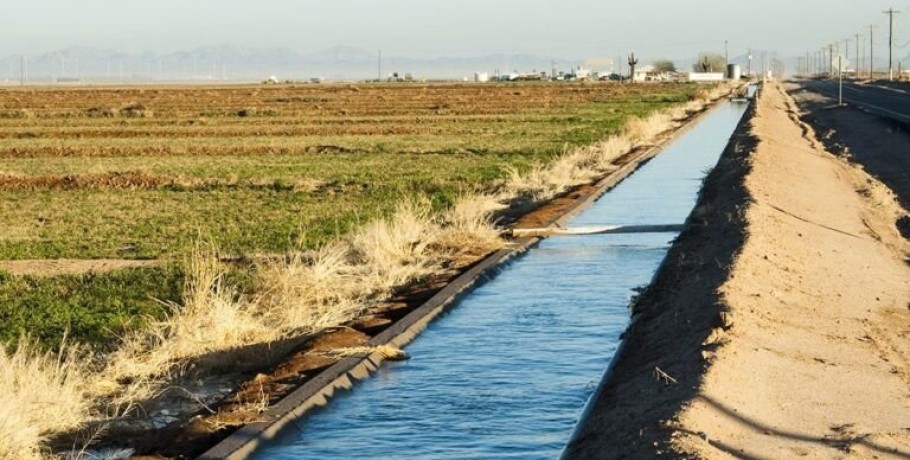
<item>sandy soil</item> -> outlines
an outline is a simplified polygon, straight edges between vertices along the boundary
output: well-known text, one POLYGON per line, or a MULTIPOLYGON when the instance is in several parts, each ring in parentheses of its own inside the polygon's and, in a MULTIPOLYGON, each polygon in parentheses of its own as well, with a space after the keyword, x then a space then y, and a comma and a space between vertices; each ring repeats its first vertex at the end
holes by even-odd
MULTIPOLYGON (((801 109, 801 120, 813 126, 820 140, 830 152, 846 157, 860 166, 895 192, 900 203, 906 209, 910 209, 910 157, 907 153, 910 142, 910 126, 870 114, 851 106, 836 107, 836 100, 821 94, 807 90, 798 84, 789 84, 785 87, 801 109)), ((910 217, 901 222, 899 226, 905 238, 910 238, 910 217)), ((894 82, 905 87, 910 85, 894 82)))
POLYGON ((673 457, 718 458, 910 458, 910 266, 905 262, 910 246, 898 233, 894 222, 904 213, 888 189, 858 168, 826 152, 811 128, 799 121, 796 106, 778 85, 765 89, 748 131, 737 133, 724 158, 713 173, 687 229, 671 251, 655 285, 645 292, 635 307, 639 317, 629 334, 627 348, 616 364, 615 377, 597 394, 592 412, 566 454, 571 458, 648 458, 660 453, 673 457))

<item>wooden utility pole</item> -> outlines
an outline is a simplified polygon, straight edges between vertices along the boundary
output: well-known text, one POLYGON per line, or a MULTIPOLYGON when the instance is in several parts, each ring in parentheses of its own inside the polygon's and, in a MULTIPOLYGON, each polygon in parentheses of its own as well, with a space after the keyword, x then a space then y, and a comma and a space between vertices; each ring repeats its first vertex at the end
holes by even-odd
POLYGON ((377 81, 380 82, 382 81, 382 52, 380 49, 378 52, 378 68, 377 81))
POLYGON ((893 40, 894 18, 894 14, 900 13, 900 11, 897 11, 891 8, 883 13, 889 15, 889 79, 893 81, 893 40))
POLYGON ((873 36, 874 29, 874 25, 870 25, 870 34, 869 39, 870 49, 870 61, 869 74, 870 80, 874 78, 874 34, 873 36))
POLYGON ((858 80, 860 77, 860 70, 861 66, 860 55, 860 35, 858 32, 855 36, 856 42, 856 51, 855 78, 858 80))
POLYGON ((623 83, 623 81, 624 69, 622 56, 619 56, 617 59, 618 66, 619 84, 623 83))
POLYGON ((843 56, 848 59, 849 57, 849 39, 845 39, 844 41, 845 47, 844 51, 843 56))

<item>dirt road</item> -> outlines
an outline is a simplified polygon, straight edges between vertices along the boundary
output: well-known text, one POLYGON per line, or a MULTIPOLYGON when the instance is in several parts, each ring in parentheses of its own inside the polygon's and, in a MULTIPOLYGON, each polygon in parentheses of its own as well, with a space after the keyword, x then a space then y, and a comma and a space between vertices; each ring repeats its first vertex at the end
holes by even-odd
MULTIPOLYGON (((836 107, 836 99, 814 90, 817 86, 804 84, 790 84, 785 87, 800 107, 802 120, 813 126, 820 140, 830 152, 847 156, 895 192, 901 205, 906 209, 910 209, 910 124, 898 122, 891 118, 867 112, 850 103, 843 107, 836 107)), ((899 225, 905 237, 910 239, 910 219, 906 219, 899 225)), ((900 110, 899 98, 894 97, 895 105, 889 107, 891 111, 900 110)))
POLYGON ((763 93, 750 126, 735 135, 730 148, 709 179, 699 205, 656 280, 635 306, 638 319, 628 334, 628 342, 611 379, 602 387, 593 404, 593 415, 586 420, 566 454, 568 458, 649 458, 661 453, 670 457, 723 458, 910 458, 910 268, 906 261, 910 246, 899 234, 894 223, 905 213, 887 188, 861 170, 826 152, 811 128, 800 123, 796 107, 780 86, 768 86, 763 93))

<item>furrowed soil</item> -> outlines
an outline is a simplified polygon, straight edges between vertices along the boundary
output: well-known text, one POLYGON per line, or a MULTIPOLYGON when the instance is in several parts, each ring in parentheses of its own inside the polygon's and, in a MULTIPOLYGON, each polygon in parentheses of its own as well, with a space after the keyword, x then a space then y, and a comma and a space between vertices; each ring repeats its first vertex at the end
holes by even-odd
MULTIPOLYGON (((699 89, 691 85, 522 84, 429 84, 46 88, 10 88, 0 93, 0 294, 14 288, 21 294, 0 302, 0 337, 14 337, 27 329, 40 338, 68 328, 82 331, 92 309, 106 312, 98 329, 119 331, 139 309, 159 320, 167 311, 153 299, 170 300, 177 276, 167 277, 157 291, 148 284, 160 281, 155 266, 182 265, 199 242, 215 246, 222 258, 245 261, 319 247, 375 219, 390 215, 403 200, 428 201, 434 210, 445 209, 460 196, 497 187, 513 170, 526 171, 537 163, 547 163, 568 148, 590 144, 616 133, 630 117, 642 116, 693 98, 699 89), (133 269, 125 287, 143 293, 143 299, 112 297, 113 271, 133 269), (79 294, 79 319, 54 299, 75 289, 79 294), (22 316, 24 310, 40 314, 22 316)), ((70 335, 70 340, 91 342, 111 334, 70 335)))
POLYGON ((909 458, 910 450, 910 245, 898 232, 896 222, 907 215, 889 189, 857 167, 827 152, 811 127, 800 122, 798 108, 779 85, 767 85, 750 123, 739 130, 708 180, 688 228, 677 241, 653 284, 633 306, 637 319, 626 335, 627 343, 610 378, 592 402, 593 414, 582 424, 566 458, 650 458, 658 455, 675 458, 909 458))

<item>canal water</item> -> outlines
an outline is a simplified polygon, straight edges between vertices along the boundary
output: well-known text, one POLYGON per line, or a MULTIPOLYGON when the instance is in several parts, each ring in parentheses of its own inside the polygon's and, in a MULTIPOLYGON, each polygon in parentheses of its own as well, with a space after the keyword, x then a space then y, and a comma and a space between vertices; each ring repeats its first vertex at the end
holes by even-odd
MULTIPOLYGON (((437 320, 407 348, 410 361, 386 364, 372 377, 291 425, 271 444, 260 449, 255 459, 327 459, 331 458, 410 459, 553 459, 560 455, 588 398, 593 392, 619 344, 619 337, 630 321, 628 303, 636 288, 648 284, 676 234, 599 235, 549 238, 501 269, 497 276, 463 298, 455 309, 437 320)), ((747 105, 724 102, 668 148, 571 222, 572 226, 607 224, 683 224, 695 202, 702 178, 715 165, 747 105)))

